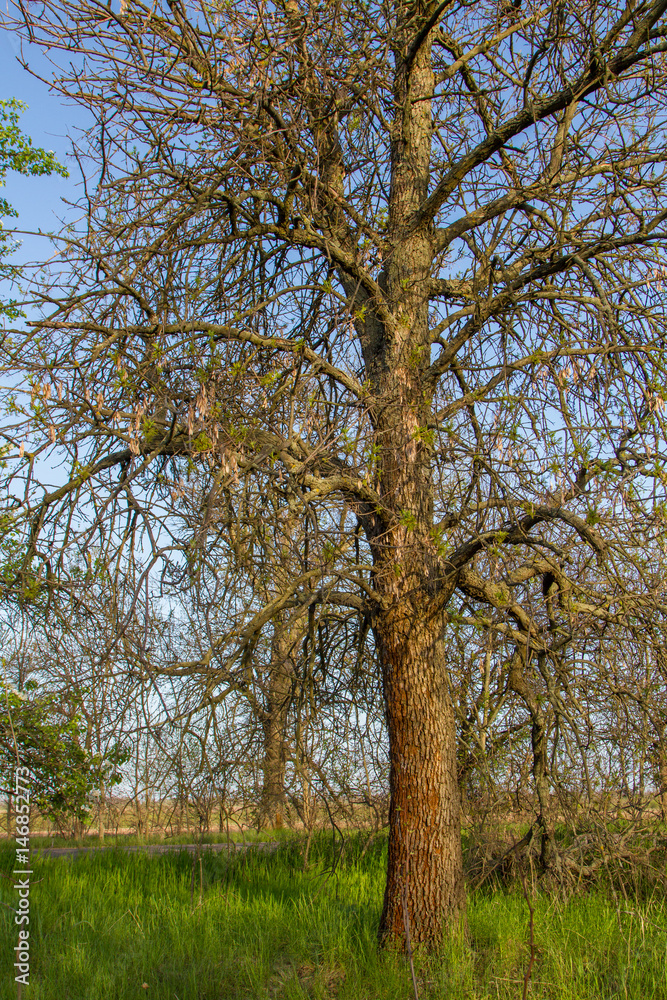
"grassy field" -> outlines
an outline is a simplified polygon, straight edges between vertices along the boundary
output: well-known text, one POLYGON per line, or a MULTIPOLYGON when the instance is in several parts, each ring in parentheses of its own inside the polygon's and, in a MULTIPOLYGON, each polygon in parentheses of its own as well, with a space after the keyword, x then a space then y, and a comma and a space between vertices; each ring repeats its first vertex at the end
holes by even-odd
MULTIPOLYGON (((256 851, 231 856, 204 854, 200 863, 183 852, 157 858, 111 851, 71 860, 36 860, 31 895, 31 985, 23 990, 23 1000, 231 1000, 251 998, 370 1000, 410 1000, 414 995, 409 968, 402 956, 377 953, 375 935, 383 888, 384 844, 377 842, 360 861, 360 842, 352 837, 333 876, 331 838, 320 837, 312 847, 310 868, 304 872, 300 845, 286 839, 275 854, 256 851)), ((600 889, 564 901, 538 892, 534 895, 536 956, 529 992, 531 998, 667 1000, 667 902, 656 894, 639 901, 615 899, 600 889)), ((480 890, 469 897, 469 940, 449 945, 435 959, 415 961, 420 998, 520 1000, 529 955, 526 902, 519 887, 514 890, 480 890)), ((15 855, 9 846, 2 850, 2 941, 0 999, 17 997, 12 968, 16 931, 10 906, 17 905, 11 875, 15 855)))
MULTIPOLYGON (((135 832, 117 834, 107 833, 103 840, 91 832, 79 837, 65 837, 55 834, 36 837, 31 833, 31 849, 38 851, 45 848, 56 847, 71 848, 75 847, 92 848, 101 846, 105 848, 154 845, 188 845, 199 843, 203 845, 226 844, 230 841, 248 844, 276 840, 275 831, 265 829, 259 832, 253 829, 240 832, 235 830, 228 835, 224 831, 220 833, 216 831, 203 833, 185 832, 168 836, 161 831, 154 831, 149 834, 140 835, 135 832)), ((1 836, 0 841, 0 852, 7 846, 13 846, 15 842, 13 837, 1 836)))

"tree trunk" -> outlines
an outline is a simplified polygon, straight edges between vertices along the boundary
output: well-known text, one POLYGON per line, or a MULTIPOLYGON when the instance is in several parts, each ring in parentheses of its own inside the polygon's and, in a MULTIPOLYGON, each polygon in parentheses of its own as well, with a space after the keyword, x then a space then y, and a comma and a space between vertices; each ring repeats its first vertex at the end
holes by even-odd
POLYGON ((544 873, 558 866, 558 855, 550 799, 550 783, 548 763, 548 720, 538 694, 523 672, 523 655, 516 651, 513 656, 508 677, 510 687, 521 697, 529 712, 531 719, 531 742, 533 762, 532 771, 534 786, 538 804, 537 827, 540 834, 540 865, 544 873))
POLYGON ((376 397, 372 415, 377 445, 377 488, 383 502, 383 522, 369 533, 378 603, 373 623, 385 698, 390 754, 390 825, 387 881, 379 934, 382 943, 436 947, 447 930, 457 930, 466 916, 460 829, 460 797, 457 779, 456 732, 442 652, 444 609, 456 581, 441 561, 434 529, 433 482, 432 391, 427 374, 430 363, 429 297, 433 259, 432 234, 418 220, 429 186, 432 129, 431 100, 434 84, 429 30, 415 50, 411 9, 404 8, 405 22, 396 26, 394 105, 401 110, 392 121, 392 163, 388 234, 391 247, 380 279, 388 312, 376 317, 377 331, 361 337, 367 373, 376 397))
POLYGON ((436 945, 447 928, 454 930, 465 914, 465 897, 462 861, 454 715, 448 696, 444 666, 438 654, 438 642, 431 629, 411 619, 399 608, 378 627, 390 745, 390 829, 387 879, 380 928, 380 941, 405 943, 407 932, 413 945, 436 945))
POLYGON ((546 872, 557 867, 558 863, 558 854, 556 846, 555 833, 550 798, 550 782, 547 763, 548 735, 547 731, 548 727, 544 712, 540 711, 533 719, 531 731, 531 735, 533 758, 533 776, 538 802, 538 815, 537 822, 541 837, 540 864, 542 871, 546 872))
POLYGON ((105 783, 101 779, 99 789, 98 812, 98 835, 100 843, 104 843, 105 833, 104 813, 105 803, 105 783))
POLYGON ((667 747, 662 741, 658 741, 655 745, 655 776, 658 789, 662 821, 667 823, 667 747))
POLYGON ((264 740, 264 753, 262 765, 263 779, 260 808, 260 828, 266 826, 277 829, 282 828, 284 819, 285 787, 284 783, 285 775, 284 732, 281 713, 272 706, 262 724, 264 740))
POLYGON ((262 763, 263 781, 258 825, 279 829, 283 827, 285 802, 286 728, 292 682, 292 666, 289 630, 286 625, 285 618, 281 613, 274 621, 268 687, 262 720, 263 742, 263 759, 262 763))
POLYGON ((379 935, 380 941, 406 947, 408 938, 414 946, 437 947, 446 930, 456 930, 465 918, 465 899, 460 831, 460 795, 458 785, 455 718, 449 695, 442 641, 446 621, 442 610, 455 585, 441 565, 434 539, 430 441, 424 429, 428 427, 429 402, 419 387, 424 356, 417 333, 424 329, 422 306, 411 314, 405 307, 392 346, 404 356, 393 368, 395 377, 385 379, 385 403, 377 431, 379 450, 379 489, 385 503, 385 527, 369 540, 373 551, 375 584, 379 599, 373 623, 385 699, 390 755, 390 827, 387 881, 379 935))

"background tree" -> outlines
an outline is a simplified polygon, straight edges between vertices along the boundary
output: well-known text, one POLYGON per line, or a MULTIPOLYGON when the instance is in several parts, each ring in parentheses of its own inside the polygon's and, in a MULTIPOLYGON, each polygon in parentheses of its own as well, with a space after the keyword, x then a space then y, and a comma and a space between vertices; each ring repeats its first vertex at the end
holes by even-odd
POLYGON ((518 12, 494 2, 308 3, 213 5, 173 0, 152 7, 130 0, 118 14, 97 1, 64 2, 21 13, 16 24, 32 41, 68 55, 52 82, 59 92, 87 107, 99 126, 80 155, 90 164, 84 231, 63 234, 64 264, 43 294, 43 317, 4 343, 5 368, 29 381, 29 394, 9 393, 6 441, 30 440, 7 478, 26 532, 22 570, 5 580, 7 594, 67 587, 67 550, 92 532, 105 533, 105 552, 130 547, 165 581, 196 572, 205 548, 175 534, 164 469, 207 469, 213 499, 223 485, 239 495, 260 475, 270 492, 289 484, 293 501, 332 541, 331 557, 293 580, 246 624, 238 645, 286 608, 335 603, 366 615, 372 626, 389 736, 391 808, 387 883, 380 930, 381 940, 433 945, 464 915, 456 725, 447 675, 447 650, 463 599, 474 603, 475 624, 502 635, 522 652, 513 687, 530 709, 526 672, 543 662, 542 684, 559 671, 550 604, 557 600, 573 620, 586 616, 617 623, 653 596, 627 554, 627 530, 639 541, 664 493, 664 303, 657 286, 665 245, 663 121, 667 2, 527 4, 518 12), (67 483, 40 490, 34 477, 38 459, 53 446, 69 462, 67 483), (531 614, 513 594, 522 585, 526 602, 539 586, 543 610, 531 614), (361 527, 360 559, 349 565, 346 542, 361 527), (581 570, 598 560, 602 582, 589 588, 581 570))
POLYGON ((121 760, 119 754, 113 750, 105 757, 93 754, 85 748, 85 733, 79 716, 68 718, 62 713, 55 695, 39 694, 33 687, 25 694, 3 687, 0 714, 0 778, 3 795, 10 795, 18 756, 22 766, 29 768, 31 777, 31 797, 41 813, 52 819, 63 832, 71 820, 80 824, 86 819, 91 808, 91 792, 103 781, 107 788, 121 781, 117 767, 121 760))

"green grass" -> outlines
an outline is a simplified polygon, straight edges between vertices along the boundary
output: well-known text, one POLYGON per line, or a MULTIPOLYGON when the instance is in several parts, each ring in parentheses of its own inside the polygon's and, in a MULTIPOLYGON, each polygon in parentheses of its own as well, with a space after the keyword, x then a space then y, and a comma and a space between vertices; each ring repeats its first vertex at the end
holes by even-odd
MULTIPOLYGON (((183 852, 157 857, 111 851, 73 859, 36 860, 31 897, 31 986, 23 991, 24 1000, 234 1000, 244 998, 371 1000, 408 1000, 413 995, 409 970, 402 956, 377 953, 375 934, 383 889, 384 845, 378 842, 359 862, 360 844, 352 838, 335 876, 326 876, 331 862, 331 839, 322 837, 313 845, 310 870, 304 872, 299 845, 286 839, 275 856, 252 851, 245 855, 207 854, 195 866, 194 894, 191 902, 193 860, 183 852)), ((639 904, 623 900, 619 907, 601 891, 589 892, 565 902, 538 893, 535 898, 535 941, 538 951, 528 996, 558 1000, 667 1000, 667 903, 656 895, 639 904)), ((469 941, 450 944, 435 958, 416 962, 421 997, 457 1000, 519 1000, 527 961, 527 906, 521 892, 485 889, 470 896, 468 912, 469 941)), ((16 929, 9 908, 2 906, 0 999, 17 997, 12 968, 16 929)), ((10 877, 15 854, 7 847, 0 853, 2 901, 15 906, 10 877)))

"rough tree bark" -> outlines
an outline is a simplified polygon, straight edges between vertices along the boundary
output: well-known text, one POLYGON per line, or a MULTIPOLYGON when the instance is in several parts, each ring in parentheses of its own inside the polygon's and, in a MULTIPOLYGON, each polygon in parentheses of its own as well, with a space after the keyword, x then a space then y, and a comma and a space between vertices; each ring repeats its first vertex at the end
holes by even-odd
POLYGON ((411 939, 416 943, 439 940, 446 925, 454 929, 466 913, 461 848, 459 792, 457 783, 455 726, 443 668, 433 628, 425 628, 405 606, 378 626, 390 743, 390 832, 387 879, 380 928, 381 940, 404 941, 408 921, 411 939))

